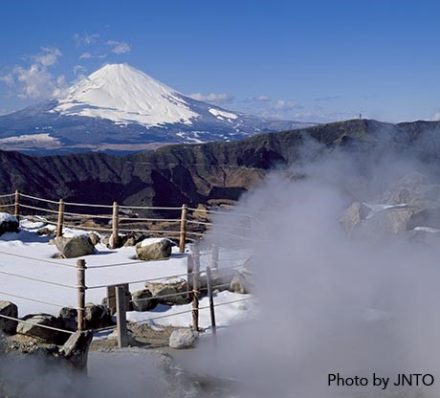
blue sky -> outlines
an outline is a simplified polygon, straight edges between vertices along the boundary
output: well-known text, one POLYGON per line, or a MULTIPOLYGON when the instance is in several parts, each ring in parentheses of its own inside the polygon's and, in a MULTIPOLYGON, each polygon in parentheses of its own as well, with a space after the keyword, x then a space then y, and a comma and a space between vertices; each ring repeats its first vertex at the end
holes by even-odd
POLYGON ((346 119, 361 113, 366 117, 390 121, 440 118, 440 23, 440 1, 373 0, 242 1, 135 1, 98 1, 2 0, 0 4, 0 113, 10 112, 59 93, 81 75, 90 73, 105 63, 128 63, 187 95, 195 94, 197 98, 209 100, 226 108, 291 119, 318 121, 346 119))

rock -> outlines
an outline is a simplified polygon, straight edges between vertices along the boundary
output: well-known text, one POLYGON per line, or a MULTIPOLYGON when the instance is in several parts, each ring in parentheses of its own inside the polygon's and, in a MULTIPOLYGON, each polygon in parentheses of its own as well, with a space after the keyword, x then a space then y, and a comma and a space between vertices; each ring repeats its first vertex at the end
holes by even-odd
POLYGON ((89 331, 84 332, 77 332, 71 335, 67 341, 64 344, 59 351, 59 354, 66 359, 71 366, 76 369, 83 371, 87 369, 87 364, 88 354, 89 348, 93 338, 93 332, 89 331))
POLYGON ((198 205, 194 212, 193 213, 193 217, 198 220, 201 221, 206 222, 210 220, 209 215, 208 209, 206 205, 202 204, 198 204, 198 205))
POLYGON ((19 321, 17 327, 16 333, 33 337, 37 337, 49 343, 59 344, 60 342, 64 343, 69 336, 65 333, 58 331, 38 326, 38 325, 42 325, 47 326, 58 328, 63 328, 63 324, 60 319, 48 314, 36 314, 34 315, 28 315, 21 319, 24 321, 19 321))
POLYGON ((161 260, 169 258, 171 254, 173 244, 170 240, 166 239, 146 239, 136 245, 136 249, 137 257, 141 260, 148 261, 157 260, 161 260))
POLYGON ((135 246, 139 243, 148 238, 147 237, 145 234, 134 232, 130 232, 132 233, 128 233, 124 238, 124 242, 123 246, 130 247, 135 246))
POLYGON ((91 242, 94 246, 95 246, 101 242, 101 238, 98 234, 94 232, 90 232, 88 235, 91 242))
POLYGON ((89 236, 85 235, 79 235, 81 236, 70 237, 72 238, 63 237, 59 237, 54 239, 55 246, 56 246, 60 253, 60 256, 64 258, 71 258, 84 256, 89 255, 95 253, 95 248, 89 236))
POLYGON ((246 279, 241 273, 237 273, 232 279, 229 286, 229 290, 232 292, 242 294, 248 294, 249 292, 248 283, 246 279))
POLYGON ((37 234, 40 236, 53 236, 55 234, 55 230, 48 227, 43 227, 39 229, 38 228, 37 234))
POLYGON ((178 305, 187 304, 191 302, 191 296, 188 292, 188 283, 184 280, 173 282, 147 282, 146 287, 152 294, 154 298, 156 298, 158 303, 162 304, 171 305, 178 305), (182 294, 175 295, 180 292, 182 294), (170 295, 172 297, 166 297, 170 295))
POLYGON ((370 211, 366 206, 359 202, 353 202, 345 211, 341 220, 341 224, 345 230, 350 231, 361 223, 369 215, 370 211))
MULTIPOLYGON (((0 301, 0 314, 11 317, 16 318, 18 317, 18 310, 16 305, 9 301, 0 301)), ((15 334, 17 326, 17 321, 7 319, 3 318, 0 318, 0 331, 9 334, 15 334)))
MULTIPOLYGON (((108 308, 104 305, 96 305, 91 303, 87 303, 85 309, 85 325, 86 329, 96 329, 114 325, 113 319, 108 308)), ((60 310, 59 318, 63 324, 63 328, 67 330, 76 331, 77 329, 77 309, 69 307, 65 307, 60 310)))
POLYGON ((74 331, 78 330, 77 329, 77 310, 74 308, 69 307, 65 307, 60 310, 59 317, 63 324, 63 328, 67 330, 74 331))
POLYGON ((169 340, 169 347, 176 349, 183 349, 192 348, 195 344, 198 337, 198 333, 193 331, 189 329, 177 329, 171 333, 169 340))
POLYGON ((9 213, 0 212, 0 235, 7 232, 18 232, 19 228, 19 223, 18 219, 14 216, 9 214, 9 213))
POLYGON ((114 325, 113 319, 110 313, 110 311, 106 306, 102 305, 95 305, 88 302, 85 309, 85 320, 87 329, 95 329, 102 328, 114 325))
POLYGON ((156 299, 154 299, 152 294, 150 290, 146 289, 132 293, 132 306, 133 310, 138 312, 149 311, 156 307, 158 303, 156 299))

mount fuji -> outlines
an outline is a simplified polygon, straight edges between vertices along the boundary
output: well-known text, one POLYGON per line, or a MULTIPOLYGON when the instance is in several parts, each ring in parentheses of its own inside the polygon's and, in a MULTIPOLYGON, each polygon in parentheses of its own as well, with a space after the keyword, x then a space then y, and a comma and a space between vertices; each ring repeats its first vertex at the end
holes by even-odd
POLYGON ((186 96, 132 67, 125 64, 108 64, 71 86, 63 97, 56 100, 47 101, 7 115, 0 116, 0 148, 41 154, 88 151, 93 150, 124 153, 137 151, 169 143, 198 143, 212 141, 229 141, 238 140, 260 132, 272 132, 311 126, 305 123, 262 118, 228 110, 186 96))

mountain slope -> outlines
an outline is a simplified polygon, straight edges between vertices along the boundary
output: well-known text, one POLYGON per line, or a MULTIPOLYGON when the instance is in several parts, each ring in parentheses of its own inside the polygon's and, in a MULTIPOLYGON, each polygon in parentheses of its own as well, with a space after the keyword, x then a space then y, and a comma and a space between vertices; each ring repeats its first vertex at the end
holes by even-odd
POLYGON ((21 111, 0 117, 0 147, 4 149, 43 153, 52 153, 73 152, 92 150, 133 152, 148 148, 151 145, 170 143, 196 143, 214 141, 230 141, 242 139, 259 132, 271 132, 309 126, 303 123, 266 119, 234 112, 187 97, 130 66, 116 64, 105 66, 80 81, 69 89, 65 97, 30 107, 21 111))
POLYGON ((294 164, 300 158, 303 143, 309 140, 318 141, 326 151, 338 148, 358 152, 363 156, 371 156, 370 162, 382 153, 388 153, 393 147, 395 151, 414 151, 415 141, 422 159, 440 163, 440 141, 435 133, 440 127, 440 123, 415 122, 395 125, 368 120, 353 120, 286 132, 257 135, 239 142, 221 142, 191 145, 178 145, 162 147, 157 150, 121 157, 93 153, 62 156, 32 157, 13 152, 0 152, 0 193, 11 192, 16 189, 41 196, 56 199, 62 197, 72 201, 110 203, 115 200, 121 203, 135 205, 180 206, 183 202, 192 205, 218 199, 235 199, 261 181, 271 168, 294 164))

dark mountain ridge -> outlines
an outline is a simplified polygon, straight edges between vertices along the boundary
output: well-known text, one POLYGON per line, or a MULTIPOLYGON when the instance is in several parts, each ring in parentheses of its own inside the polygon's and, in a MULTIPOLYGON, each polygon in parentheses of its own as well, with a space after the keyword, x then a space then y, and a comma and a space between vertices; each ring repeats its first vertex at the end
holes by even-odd
POLYGON ((262 180, 270 169, 291 164, 300 158, 302 145, 307 141, 320 143, 322 149, 328 151, 341 148, 353 151, 367 152, 373 148, 386 151, 393 147, 401 151, 417 149, 424 158, 438 159, 440 152, 440 140, 437 139, 440 123, 419 121, 410 123, 393 124, 358 119, 284 132, 257 135, 242 141, 173 145, 162 147, 156 150, 122 157, 96 153, 88 153, 59 156, 34 157, 14 152, 0 151, 0 193, 9 193, 17 189, 23 192, 52 199, 64 198, 68 200, 95 203, 111 203, 114 199, 120 203, 135 205, 178 206, 184 203, 192 205, 218 199, 236 200, 244 192, 262 180))

